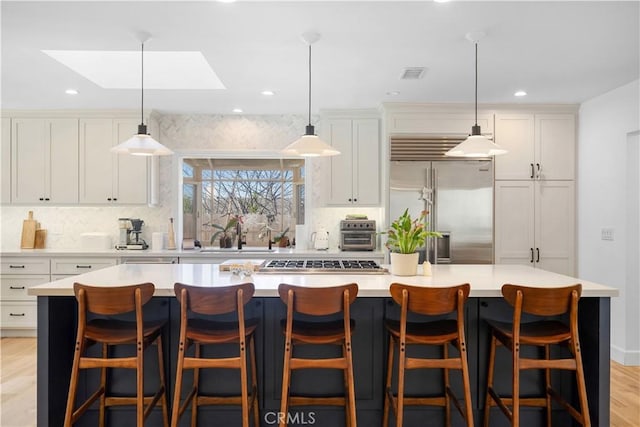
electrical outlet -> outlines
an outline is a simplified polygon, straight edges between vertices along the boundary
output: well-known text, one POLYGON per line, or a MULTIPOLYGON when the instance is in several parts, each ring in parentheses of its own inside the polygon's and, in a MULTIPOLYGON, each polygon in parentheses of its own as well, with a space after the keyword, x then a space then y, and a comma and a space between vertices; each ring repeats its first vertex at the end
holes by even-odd
POLYGON ((601 231, 601 240, 605 240, 612 241, 614 240, 614 229, 612 228, 602 228, 601 231))

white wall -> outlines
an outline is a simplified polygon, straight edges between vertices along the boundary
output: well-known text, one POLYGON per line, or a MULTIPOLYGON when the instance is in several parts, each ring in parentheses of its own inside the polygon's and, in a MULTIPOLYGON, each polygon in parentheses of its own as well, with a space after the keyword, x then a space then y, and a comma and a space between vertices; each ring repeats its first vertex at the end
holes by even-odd
POLYGON ((627 189, 630 178, 627 173, 629 152, 629 134, 640 130, 640 83, 635 81, 583 103, 579 109, 577 200, 577 217, 578 277, 615 287, 620 290, 620 297, 611 300, 611 356, 614 360, 627 364, 640 364, 640 331, 638 320, 638 288, 640 284, 626 268, 629 263, 640 264, 640 258, 627 261, 627 254, 632 254, 629 248, 637 248, 639 235, 630 235, 627 223, 629 215, 633 215, 633 203, 628 203, 627 189), (601 240, 601 228, 613 228, 614 241, 601 240))

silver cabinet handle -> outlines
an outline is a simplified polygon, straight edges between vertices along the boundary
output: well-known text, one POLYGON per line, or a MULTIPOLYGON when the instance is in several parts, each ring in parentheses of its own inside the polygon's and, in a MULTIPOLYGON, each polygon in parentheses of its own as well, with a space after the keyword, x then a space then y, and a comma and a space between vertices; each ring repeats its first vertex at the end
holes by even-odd
POLYGON ((530 248, 531 255, 530 262, 533 263, 534 261, 534 249, 532 248, 530 248))
POLYGON ((25 288, 25 286, 9 286, 9 289, 14 290, 24 290, 25 288))
POLYGON ((90 265, 76 265, 76 268, 81 269, 89 269, 93 267, 90 265))
POLYGON ((540 179, 541 177, 541 168, 540 163, 536 163, 537 172, 536 177, 536 179, 540 179))
POLYGON ((12 317, 24 317, 25 315, 25 313, 10 313, 9 315, 12 317))
POLYGON ((25 265, 10 265, 9 268, 14 269, 24 269, 25 267, 25 265))
POLYGON ((530 178, 533 179, 534 177, 534 165, 535 164, 531 163, 530 162, 531 172, 530 178))
POLYGON ((536 248, 537 257, 536 259, 536 263, 539 263, 540 261, 540 252, 539 248, 536 248))

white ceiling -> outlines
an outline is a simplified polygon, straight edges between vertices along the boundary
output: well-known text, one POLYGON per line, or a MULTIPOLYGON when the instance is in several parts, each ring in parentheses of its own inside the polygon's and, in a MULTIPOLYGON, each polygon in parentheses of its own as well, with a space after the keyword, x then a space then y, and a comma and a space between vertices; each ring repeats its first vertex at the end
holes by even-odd
POLYGON ((153 38, 145 44, 145 51, 201 51, 227 90, 145 90, 145 107, 165 112, 231 114, 232 108, 242 108, 245 114, 306 114, 308 98, 307 76, 308 50, 299 38, 302 33, 315 30, 323 36, 313 47, 312 110, 342 108, 373 108, 384 102, 474 102, 474 45, 464 38, 467 32, 482 31, 487 34, 479 43, 479 103, 579 103, 639 78, 640 58, 640 1, 537 2, 509 1, 488 2, 480 1, 437 3, 430 1, 284 1, 240 1, 228 4, 213 1, 191 2, 146 1, 140 2, 59 2, 1 1, 2 85, 1 100, 3 109, 135 109, 140 107, 140 91, 135 89, 102 89, 46 55, 41 50, 139 50, 138 31, 150 32, 153 38), (399 80, 404 67, 426 66, 425 78, 415 81, 399 80), (521 88, 529 93, 525 98, 514 98, 513 93, 521 88), (79 89, 79 96, 64 95, 67 88, 79 89), (268 98, 259 93, 268 88, 277 94, 268 98), (386 94, 398 90, 397 97, 386 94))

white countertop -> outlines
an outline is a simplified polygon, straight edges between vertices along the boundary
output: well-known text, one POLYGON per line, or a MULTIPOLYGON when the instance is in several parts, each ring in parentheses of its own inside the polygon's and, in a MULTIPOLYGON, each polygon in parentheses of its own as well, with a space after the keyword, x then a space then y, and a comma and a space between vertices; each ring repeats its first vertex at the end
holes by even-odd
MULTIPOLYGON (((228 272, 220 272, 216 264, 123 264, 28 288, 28 294, 40 296, 73 296, 73 282, 86 284, 110 286, 152 282, 156 286, 155 296, 174 296, 173 286, 175 282, 205 286, 227 285, 232 283, 253 282, 256 288, 256 297, 277 297, 277 288, 280 283, 286 283, 307 286, 329 286, 355 282, 359 284, 359 297, 388 297, 390 283, 397 282, 416 285, 435 286, 445 286, 467 283, 471 284, 471 297, 501 297, 500 288, 506 283, 546 287, 560 286, 583 283, 583 297, 615 297, 620 293, 614 288, 526 266, 512 265, 432 265, 432 276, 395 276, 391 274, 373 275, 341 274, 270 274, 256 273, 250 276, 240 277, 228 272)), ((417 273, 421 274, 421 265, 417 273)))
POLYGON ((189 250, 178 249, 174 250, 118 250, 114 249, 98 250, 68 249, 24 249, 4 250, 0 253, 4 257, 40 256, 89 257, 106 257, 123 258, 146 257, 186 257, 219 259, 238 258, 276 258, 285 258, 289 256, 299 257, 303 256, 315 259, 336 257, 343 258, 384 258, 385 252, 380 250, 374 251, 342 251, 338 249, 322 250, 309 249, 281 248, 274 246, 271 252, 266 251, 266 247, 246 247, 240 251, 234 248, 224 249, 216 249, 211 252, 206 252, 199 249, 189 250))

